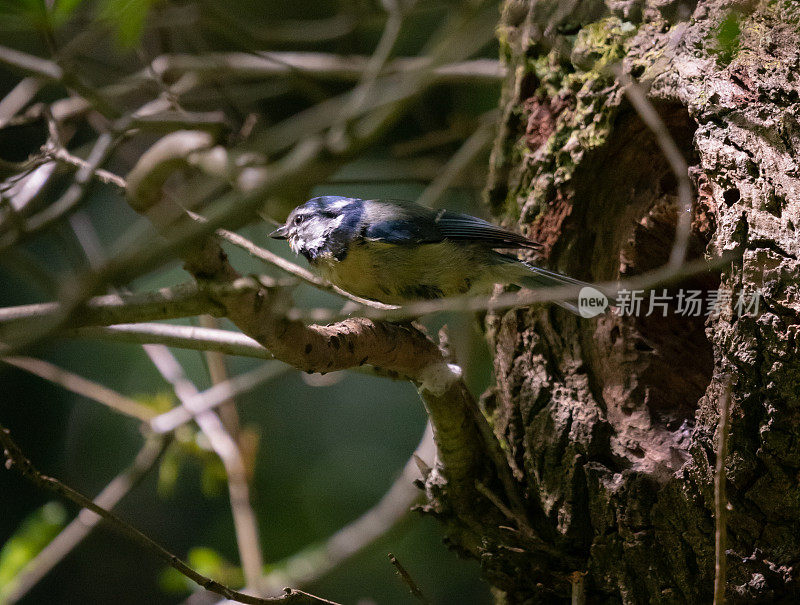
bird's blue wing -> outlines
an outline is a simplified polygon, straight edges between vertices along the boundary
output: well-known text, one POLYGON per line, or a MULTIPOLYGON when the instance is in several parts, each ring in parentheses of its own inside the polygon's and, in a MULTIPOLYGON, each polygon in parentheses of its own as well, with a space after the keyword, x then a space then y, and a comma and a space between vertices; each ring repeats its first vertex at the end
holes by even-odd
POLYGON ((464 214, 445 211, 437 214, 436 223, 441 234, 448 239, 468 241, 484 245, 491 248, 540 248, 539 244, 519 234, 501 228, 479 218, 464 214))
POLYGON ((363 235, 370 240, 399 245, 429 243, 443 240, 422 223, 404 218, 386 220, 368 225, 363 235))
POLYGON ((365 203, 365 229, 363 233, 364 237, 370 240, 399 245, 407 245, 438 242, 444 239, 435 222, 436 212, 432 210, 410 202, 404 202, 392 200, 370 200, 365 203))
POLYGON ((519 234, 508 231, 481 219, 469 215, 443 210, 437 211, 409 202, 401 202, 385 200, 370 200, 366 203, 367 213, 366 229, 363 234, 367 239, 400 245, 431 243, 440 242, 447 239, 482 245, 488 248, 539 248, 539 244, 519 234))

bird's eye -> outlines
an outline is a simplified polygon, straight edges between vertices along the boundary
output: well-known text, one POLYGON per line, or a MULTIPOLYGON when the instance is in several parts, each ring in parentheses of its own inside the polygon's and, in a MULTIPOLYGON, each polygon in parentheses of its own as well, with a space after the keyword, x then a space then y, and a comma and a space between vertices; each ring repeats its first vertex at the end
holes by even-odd
POLYGON ((305 216, 299 215, 294 217, 294 224, 296 225, 300 225, 303 221, 305 216))

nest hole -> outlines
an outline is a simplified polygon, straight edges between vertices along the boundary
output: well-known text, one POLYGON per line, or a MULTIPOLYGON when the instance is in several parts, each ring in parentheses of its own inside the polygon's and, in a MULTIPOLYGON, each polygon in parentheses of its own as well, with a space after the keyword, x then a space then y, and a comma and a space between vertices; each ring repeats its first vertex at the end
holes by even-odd
MULTIPOLYGON (((641 413, 654 425, 676 433, 676 441, 687 425, 693 423, 695 411, 713 375, 713 350, 705 332, 707 292, 719 288, 720 273, 704 273, 674 284, 643 293, 641 311, 625 317, 608 317, 587 328, 585 344, 592 352, 595 386, 608 409, 609 420, 619 419, 619 431, 633 417, 645 434, 650 430, 641 413), (678 304, 679 295, 700 290, 704 307, 699 314, 682 312, 678 304), (659 305, 650 312, 650 295, 667 301, 666 309, 659 305)), ((584 176, 576 193, 576 207, 585 210, 573 216, 584 227, 573 250, 592 250, 592 260, 574 258, 576 269, 583 268, 585 278, 600 281, 632 277, 663 266, 668 262, 674 242, 678 213, 677 179, 663 155, 657 140, 632 109, 623 110, 615 122, 610 140, 583 165, 594 177, 584 176)), ((691 166, 698 163, 691 151, 696 124, 681 105, 662 103, 656 107, 678 147, 688 151, 686 159, 691 166)), ((706 221, 695 220, 688 251, 688 259, 701 258, 713 233, 706 221)))

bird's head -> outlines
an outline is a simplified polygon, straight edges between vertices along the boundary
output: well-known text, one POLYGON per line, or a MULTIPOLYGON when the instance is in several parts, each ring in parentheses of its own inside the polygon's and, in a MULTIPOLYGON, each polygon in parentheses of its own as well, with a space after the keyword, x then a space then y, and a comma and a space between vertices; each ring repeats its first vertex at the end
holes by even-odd
POLYGON ((360 200, 337 196, 325 196, 313 198, 299 206, 290 213, 284 225, 270 233, 270 237, 287 240, 292 250, 297 254, 302 254, 311 261, 327 251, 336 255, 341 247, 346 248, 349 243, 357 234, 356 227, 360 220, 361 212, 360 200))

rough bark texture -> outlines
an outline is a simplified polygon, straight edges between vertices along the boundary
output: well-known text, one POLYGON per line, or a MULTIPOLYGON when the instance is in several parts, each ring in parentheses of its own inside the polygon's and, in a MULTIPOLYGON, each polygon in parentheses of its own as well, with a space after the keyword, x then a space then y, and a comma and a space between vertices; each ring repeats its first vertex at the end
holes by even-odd
POLYGON ((570 594, 569 573, 586 570, 587 603, 708 603, 712 599, 714 567, 713 473, 718 392, 726 374, 734 377, 729 472, 728 598, 736 602, 782 602, 797 597, 800 556, 800 370, 798 359, 798 238, 795 231, 800 215, 800 4, 787 0, 757 2, 638 0, 564 2, 511 0, 505 5, 499 39, 510 70, 504 93, 504 122, 493 154, 488 199, 495 216, 546 244, 544 255, 536 260, 584 280, 616 279, 662 265, 669 255, 677 212, 676 181, 651 134, 628 104, 609 66, 617 63, 644 87, 689 162, 696 190, 691 255, 715 257, 727 250, 741 251, 742 261, 679 285, 684 288, 763 290, 760 316, 738 318, 732 308, 714 318, 660 317, 580 319, 554 307, 522 309, 487 318, 489 338, 496 352, 496 387, 482 400, 522 488, 531 528, 557 552, 486 538, 481 551, 485 575, 508 603, 557 602, 570 594))

